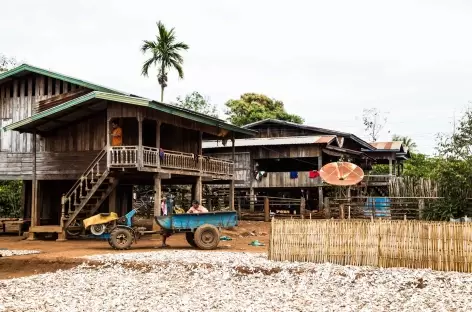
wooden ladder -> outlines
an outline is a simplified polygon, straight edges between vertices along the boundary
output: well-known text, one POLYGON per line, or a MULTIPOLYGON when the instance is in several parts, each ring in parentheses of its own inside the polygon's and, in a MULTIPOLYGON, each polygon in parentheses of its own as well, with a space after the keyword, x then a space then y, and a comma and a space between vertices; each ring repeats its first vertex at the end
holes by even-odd
POLYGON ((118 178, 113 176, 107 167, 103 162, 106 158, 107 151, 105 147, 97 156, 73 186, 66 194, 62 196, 62 210, 61 227, 65 230, 74 223, 81 223, 83 219, 93 215, 99 208, 105 200, 116 187, 119 181, 118 178))

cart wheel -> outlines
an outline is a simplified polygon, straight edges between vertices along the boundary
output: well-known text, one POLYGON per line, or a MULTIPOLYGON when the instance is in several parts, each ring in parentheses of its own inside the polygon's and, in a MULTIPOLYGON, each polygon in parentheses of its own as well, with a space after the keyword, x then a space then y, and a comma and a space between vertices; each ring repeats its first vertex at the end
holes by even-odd
POLYGON ((194 235, 194 241, 198 248, 206 250, 216 249, 219 243, 220 235, 218 229, 214 226, 209 224, 205 224, 197 228, 194 235))
MULTIPOLYGON (((67 228, 66 231, 67 234, 72 237, 81 235, 80 234, 81 232, 80 228, 79 230, 69 230, 69 228, 67 228)), ((78 220, 74 220, 70 225, 70 226, 75 227, 80 227, 83 225, 78 220)))
POLYGON ((186 235, 186 239, 190 246, 191 246, 195 248, 197 247, 196 243, 195 242, 195 236, 193 232, 187 232, 185 233, 186 235))
POLYGON ((133 242, 134 236, 133 238, 133 233, 129 230, 125 228, 116 228, 111 232, 110 237, 110 243, 113 248, 119 250, 129 249, 131 246, 133 242))

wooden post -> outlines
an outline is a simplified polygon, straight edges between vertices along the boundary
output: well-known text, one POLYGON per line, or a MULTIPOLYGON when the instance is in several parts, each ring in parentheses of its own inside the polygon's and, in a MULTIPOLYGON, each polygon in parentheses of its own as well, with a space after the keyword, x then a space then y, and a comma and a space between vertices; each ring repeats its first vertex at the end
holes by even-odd
MULTIPOLYGON (((319 186, 318 189, 318 208, 320 212, 323 208, 323 190, 322 186, 319 186)), ((318 169, 319 171, 322 167, 322 152, 320 149, 320 154, 318 158, 318 169)), ((323 184, 321 177, 318 177, 320 185, 321 184, 323 184)))
POLYGON ((232 140, 231 138, 232 144, 232 156, 233 168, 233 172, 231 177, 230 186, 229 198, 230 210, 235 210, 235 203, 234 199, 235 189, 234 174, 235 150, 235 141, 234 132, 232 132, 232 140))
POLYGON ((138 125, 138 169, 143 168, 143 153, 143 142, 142 144, 143 137, 143 133, 142 124, 143 122, 142 113, 140 110, 137 117, 138 125))
POLYGON ((39 213, 37 204, 38 202, 37 196, 38 194, 37 187, 38 189, 38 184, 36 171, 37 165, 37 152, 36 154, 37 146, 37 136, 36 129, 33 133, 33 138, 32 151, 33 155, 32 174, 32 190, 31 219, 31 223, 28 240, 35 240, 35 233, 31 232, 31 229, 36 226, 39 226, 40 222, 39 221, 39 213))
MULTIPOLYGON (((117 208, 117 188, 115 188, 109 195, 108 200, 109 208, 109 212, 113 212, 118 213, 117 208)), ((110 181, 111 183, 113 182, 111 181, 110 181)))
POLYGON ((304 218, 306 205, 305 199, 303 196, 300 201, 300 214, 302 219, 304 218))
MULTIPOLYGON (((159 149, 161 144, 160 145, 161 139, 160 141, 161 137, 161 121, 158 120, 156 126, 156 148, 159 149)), ((160 168, 160 157, 158 153, 157 158, 157 168, 160 168)))
POLYGON ((340 217, 341 219, 345 219, 344 208, 344 204, 340 204, 340 217))
POLYGON ((237 201, 238 211, 239 219, 241 219, 241 198, 239 197, 238 196, 237 201))
POLYGON ((106 147, 107 159, 107 168, 110 168, 111 162, 111 152, 110 147, 111 149, 111 144, 110 140, 111 136, 110 125, 111 119, 108 119, 107 122, 107 143, 106 147))
POLYGON ((389 158, 389 175, 392 176, 393 166, 393 162, 391 158, 389 158))
POLYGON ((329 219, 331 218, 331 214, 330 203, 328 196, 327 198, 324 198, 324 214, 325 218, 329 219))
POLYGON ((196 178, 196 182, 194 185, 194 198, 192 199, 198 200, 201 205, 202 202, 202 192, 203 194, 202 187, 202 178, 201 176, 197 176, 196 178))
POLYGON ((255 195, 254 188, 251 187, 250 190, 249 200, 250 204, 250 212, 254 212, 255 210, 255 195))
POLYGON ((269 222, 270 220, 270 208, 269 199, 268 197, 264 197, 264 220, 265 222, 269 222))
POLYGON ((425 205, 424 200, 425 199, 419 199, 418 203, 419 215, 419 220, 423 220, 423 213, 425 205))
MULTIPOLYGON (((161 216, 161 196, 162 198, 161 178, 159 173, 158 173, 154 175, 154 216, 161 216)), ((154 219, 152 224, 154 225, 152 227, 153 231, 157 231, 161 228, 159 226, 154 219)), ((159 235, 153 235, 152 237, 155 239, 159 238, 159 235)))

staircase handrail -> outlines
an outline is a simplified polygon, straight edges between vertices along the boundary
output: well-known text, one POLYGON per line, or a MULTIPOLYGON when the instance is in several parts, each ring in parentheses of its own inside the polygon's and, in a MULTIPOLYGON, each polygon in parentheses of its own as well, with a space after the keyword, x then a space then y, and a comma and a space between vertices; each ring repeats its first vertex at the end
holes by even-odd
POLYGON ((72 194, 79 186, 82 181, 83 177, 86 177, 98 162, 100 162, 104 156, 105 156, 107 151, 107 147, 105 146, 94 159, 83 173, 70 189, 63 197, 65 199, 62 204, 66 204, 69 199, 69 198, 72 194))

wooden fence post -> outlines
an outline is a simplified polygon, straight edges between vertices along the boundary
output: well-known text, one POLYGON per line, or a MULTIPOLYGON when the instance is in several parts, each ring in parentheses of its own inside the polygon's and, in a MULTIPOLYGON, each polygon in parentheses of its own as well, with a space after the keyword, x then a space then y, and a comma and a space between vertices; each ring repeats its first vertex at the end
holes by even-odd
POLYGON ((324 200, 324 217, 328 219, 332 218, 331 217, 330 202, 328 197, 325 197, 324 200))
POLYGON ((305 198, 301 198, 300 203, 300 214, 302 219, 304 219, 305 211, 305 204, 306 206, 305 198))
POLYGON ((345 218, 344 211, 344 204, 340 204, 340 218, 343 219, 345 218))
POLYGON ((419 220, 423 220, 423 213, 425 205, 424 199, 419 199, 418 203, 419 215, 418 214, 419 220))
POLYGON ((270 220, 270 210, 269 199, 268 197, 264 197, 264 220, 265 222, 269 222, 270 220))

